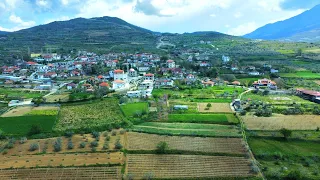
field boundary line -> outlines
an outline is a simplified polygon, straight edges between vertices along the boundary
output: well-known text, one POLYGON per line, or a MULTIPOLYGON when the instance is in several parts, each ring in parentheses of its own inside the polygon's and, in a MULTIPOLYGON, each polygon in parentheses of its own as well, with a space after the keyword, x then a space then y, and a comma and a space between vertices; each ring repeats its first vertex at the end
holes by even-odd
POLYGON ((243 137, 244 142, 246 147, 248 147, 247 149, 249 153, 250 157, 250 159, 252 159, 254 164, 257 166, 259 173, 263 180, 267 180, 266 179, 263 174, 260 168, 261 165, 260 164, 255 158, 248 143, 247 138, 245 131, 245 126, 242 118, 237 114, 236 115, 240 122, 242 135, 243 137))

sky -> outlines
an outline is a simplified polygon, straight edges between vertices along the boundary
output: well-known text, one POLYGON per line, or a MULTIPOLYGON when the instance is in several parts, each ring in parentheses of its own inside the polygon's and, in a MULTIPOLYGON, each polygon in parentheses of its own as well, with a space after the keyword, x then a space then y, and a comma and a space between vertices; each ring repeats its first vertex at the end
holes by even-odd
POLYGON ((311 8, 320 3, 320 0, 220 0, 0 0, 0 31, 15 31, 55 21, 62 21, 80 17, 89 18, 107 16, 118 17, 132 24, 158 32, 166 32, 179 33, 201 31, 215 31, 233 35, 243 35, 249 33, 266 24, 271 23, 289 18, 299 14, 311 8))

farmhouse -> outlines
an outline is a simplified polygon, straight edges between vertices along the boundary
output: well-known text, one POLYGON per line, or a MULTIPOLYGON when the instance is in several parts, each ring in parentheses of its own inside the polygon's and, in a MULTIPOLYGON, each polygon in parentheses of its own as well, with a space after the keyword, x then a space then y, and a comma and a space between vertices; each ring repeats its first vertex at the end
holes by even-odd
POLYGON ((297 89, 296 91, 297 95, 303 97, 305 99, 309 99, 307 100, 313 101, 319 103, 320 103, 320 92, 316 91, 301 89, 297 89))
POLYGON ((277 86, 275 82, 265 78, 266 79, 259 79, 259 80, 254 82, 253 85, 255 88, 264 87, 268 87, 272 89, 277 89, 277 86))
POLYGON ((210 81, 206 81, 202 82, 202 85, 205 87, 212 87, 216 84, 214 82, 210 81))

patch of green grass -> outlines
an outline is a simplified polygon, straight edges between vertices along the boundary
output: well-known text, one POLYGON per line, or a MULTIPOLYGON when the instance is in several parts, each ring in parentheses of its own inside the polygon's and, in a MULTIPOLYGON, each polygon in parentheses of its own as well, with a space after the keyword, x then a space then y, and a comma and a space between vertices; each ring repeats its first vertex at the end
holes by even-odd
POLYGON ((120 105, 122 111, 125 115, 127 117, 131 117, 137 112, 148 112, 148 103, 146 102, 140 102, 136 103, 132 103, 123 105, 120 105))
POLYGON ((311 156, 315 155, 320 156, 320 143, 318 142, 312 141, 292 140, 286 141, 279 139, 271 139, 253 138, 249 138, 249 139, 248 143, 255 155, 263 155, 261 154, 275 155, 281 153, 282 155, 297 156, 311 156))
POLYGON ((0 117, 0 129, 6 133, 6 134, 19 135, 26 135, 29 131, 32 125, 36 124, 40 126, 42 128, 43 132, 51 132, 56 119, 56 116, 19 116, 15 117, 0 117))
POLYGON ((238 123, 238 119, 232 114, 169 114, 168 118, 168 122, 174 122, 193 123, 199 123, 218 124, 231 124, 238 123))
POLYGON ((0 88, 0 95, 4 96, 9 99, 20 98, 27 98, 25 99, 36 98, 41 97, 47 93, 45 92, 42 93, 38 92, 33 92, 20 90, 7 88, 0 88))
POLYGON ((280 76, 283 78, 299 78, 314 79, 320 79, 320 74, 318 73, 314 73, 310 71, 299 71, 295 73, 280 73, 280 76))
POLYGON ((132 131, 148 133, 154 134, 173 135, 199 136, 223 137, 225 136, 228 137, 240 137, 241 135, 240 131, 238 130, 236 126, 230 125, 205 124, 183 123, 164 123, 150 122, 146 122, 148 123, 144 123, 137 125, 133 126, 132 131))

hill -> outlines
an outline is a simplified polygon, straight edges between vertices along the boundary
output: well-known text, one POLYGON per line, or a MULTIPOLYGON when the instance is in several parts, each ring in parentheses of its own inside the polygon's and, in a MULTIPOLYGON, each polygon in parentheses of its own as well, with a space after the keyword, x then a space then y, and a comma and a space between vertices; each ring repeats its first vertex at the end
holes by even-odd
POLYGON ((1 31, 0 30, 0 35, 3 35, 8 33, 9 32, 1 31))
POLYGON ((57 48, 64 47, 64 49, 70 49, 105 50, 112 48, 115 45, 130 45, 135 44, 141 46, 155 44, 156 36, 153 32, 128 23, 118 18, 112 17, 101 17, 99 18, 94 18, 88 19, 82 18, 78 18, 67 21, 60 21, 34 27, 18 31, 8 34, 5 40, 0 41, 0 45, 4 47, 10 47, 10 49, 14 49, 25 50, 29 47, 33 51, 38 51, 44 47, 48 47, 57 48))
POLYGON ((259 28, 253 32, 246 35, 243 37, 255 39, 276 40, 302 41, 320 41, 320 23, 318 18, 320 15, 320 5, 318 5, 313 8, 298 15, 283 21, 275 22, 277 23, 268 24, 264 26, 259 28))

